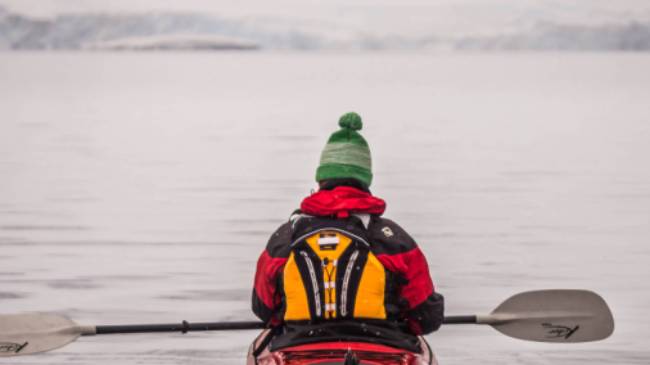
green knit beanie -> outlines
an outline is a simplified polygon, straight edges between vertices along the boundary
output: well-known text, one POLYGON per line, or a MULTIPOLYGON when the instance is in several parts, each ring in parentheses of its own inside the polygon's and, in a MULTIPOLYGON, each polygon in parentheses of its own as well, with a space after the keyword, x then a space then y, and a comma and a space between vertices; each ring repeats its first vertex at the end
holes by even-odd
POLYGON ((321 155, 320 164, 316 173, 316 181, 319 182, 330 179, 347 178, 352 178, 357 180, 367 187, 371 185, 372 179, 370 150, 366 141, 357 131, 362 129, 362 121, 360 116, 352 111, 343 115, 339 121, 340 130, 331 135, 321 155))

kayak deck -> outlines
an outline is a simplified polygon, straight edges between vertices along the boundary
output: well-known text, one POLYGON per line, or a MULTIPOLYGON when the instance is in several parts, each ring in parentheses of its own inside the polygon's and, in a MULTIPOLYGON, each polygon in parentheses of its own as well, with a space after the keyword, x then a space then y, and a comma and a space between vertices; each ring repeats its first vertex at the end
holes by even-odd
POLYGON ((346 356, 349 350, 353 353, 360 363, 365 364, 398 365, 409 364, 416 364, 414 361, 415 355, 408 352, 380 345, 350 342, 348 343, 328 343, 304 345, 287 348, 277 352, 275 355, 281 358, 281 363, 289 365, 299 364, 328 363, 340 363, 346 356))
POLYGON ((347 356, 351 352, 361 365, 438 365, 427 344, 423 343, 426 349, 423 353, 416 353, 379 344, 360 342, 324 342, 287 347, 273 352, 267 350, 262 352, 256 359, 249 358, 249 364, 264 365, 306 365, 310 364, 327 365, 343 365, 347 356))

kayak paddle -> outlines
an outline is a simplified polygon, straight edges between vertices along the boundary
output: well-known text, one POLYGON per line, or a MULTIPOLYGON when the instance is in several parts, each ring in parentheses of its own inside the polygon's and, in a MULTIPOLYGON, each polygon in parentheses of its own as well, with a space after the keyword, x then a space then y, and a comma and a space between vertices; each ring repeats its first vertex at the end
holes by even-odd
MULTIPOLYGON (((526 340, 548 342, 581 342, 601 340, 608 337, 613 332, 614 324, 612 315, 605 301, 594 292, 583 290, 542 290, 519 293, 509 298, 500 305, 489 315, 449 316, 444 319, 444 324, 484 324, 489 325, 504 334, 512 337, 526 340)), ((264 328, 263 322, 223 322, 201 323, 158 324, 94 326, 82 326, 61 315, 44 313, 27 313, 14 315, 0 315, 0 357, 30 354, 56 349, 74 341, 80 336, 91 335, 129 333, 178 332, 259 329, 264 328)))
POLYGON ((145 333, 168 332, 177 332, 231 330, 263 329, 265 324, 259 321, 241 322, 226 322, 192 323, 185 321, 174 324, 110 325, 101 326, 79 325, 64 316, 50 313, 26 313, 13 315, 0 315, 0 357, 5 356, 23 355, 48 351, 61 347, 76 340, 80 336, 108 334, 145 333))
POLYGON ((468 316, 453 316, 445 317, 443 324, 465 324, 469 323, 490 325, 498 331, 508 336, 529 341, 570 343, 595 341, 605 339, 613 333, 614 327, 614 322, 612 314, 605 301, 596 293, 585 290, 563 290, 548 290, 530 291, 517 294, 509 298, 488 315, 468 316))

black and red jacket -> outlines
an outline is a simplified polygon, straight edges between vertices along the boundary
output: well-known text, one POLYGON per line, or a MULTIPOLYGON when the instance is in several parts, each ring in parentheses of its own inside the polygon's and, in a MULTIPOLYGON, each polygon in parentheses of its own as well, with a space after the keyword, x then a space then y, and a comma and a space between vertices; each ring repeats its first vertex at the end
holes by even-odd
POLYGON ((385 209, 384 201, 368 193, 349 186, 340 186, 330 190, 322 190, 306 198, 301 205, 301 210, 294 214, 291 220, 278 228, 270 238, 266 248, 258 260, 252 299, 252 307, 255 314, 266 323, 276 325, 281 324, 285 307, 282 277, 283 270, 291 253, 291 243, 303 232, 321 224, 337 225, 353 233, 363 235, 370 244, 369 250, 381 263, 386 271, 387 280, 385 294, 386 320, 398 322, 405 321, 413 334, 424 334, 432 332, 439 328, 443 320, 444 298, 435 291, 426 259, 414 240, 396 222, 380 217, 385 209))

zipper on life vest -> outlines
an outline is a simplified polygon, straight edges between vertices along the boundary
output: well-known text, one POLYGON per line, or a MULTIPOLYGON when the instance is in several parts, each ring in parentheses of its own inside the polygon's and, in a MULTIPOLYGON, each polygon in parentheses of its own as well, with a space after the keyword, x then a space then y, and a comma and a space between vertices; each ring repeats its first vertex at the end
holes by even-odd
POLYGON ((354 268, 355 262, 359 254, 359 250, 355 250, 351 256, 346 268, 343 279, 341 291, 341 305, 340 312, 343 317, 347 316, 347 300, 349 283, 351 276, 353 268, 354 268))
POLYGON ((326 256, 321 262, 323 273, 325 296, 325 319, 331 319, 336 318, 336 298, 335 294, 336 287, 335 276, 337 260, 330 261, 326 256), (327 267, 331 264, 331 269, 327 267))
POLYGON ((313 264, 306 251, 299 251, 305 261, 307 265, 311 280, 312 284, 315 304, 315 313, 317 317, 321 317, 322 313, 321 303, 320 296, 320 292, 315 269, 313 264))

